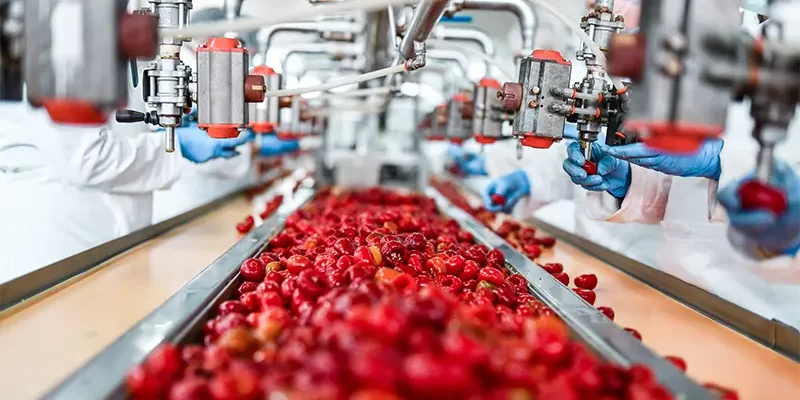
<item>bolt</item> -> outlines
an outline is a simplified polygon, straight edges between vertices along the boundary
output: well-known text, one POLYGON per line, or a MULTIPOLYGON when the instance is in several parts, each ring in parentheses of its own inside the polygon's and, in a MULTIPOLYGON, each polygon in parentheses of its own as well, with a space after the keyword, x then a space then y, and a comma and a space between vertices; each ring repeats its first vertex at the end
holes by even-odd
POLYGON ((505 94, 501 91, 498 91, 496 94, 496 98, 500 98, 499 99, 503 98, 505 94))
POLYGON ((615 22, 624 22, 624 16, 620 15, 617 15, 615 18, 615 22))
POLYGON ((528 107, 531 108, 535 108, 537 106, 537 102, 535 100, 531 100, 530 102, 529 100, 528 107))
POLYGON ((533 87, 530 91, 531 94, 534 95, 538 94, 540 92, 540 88, 538 87, 533 87))

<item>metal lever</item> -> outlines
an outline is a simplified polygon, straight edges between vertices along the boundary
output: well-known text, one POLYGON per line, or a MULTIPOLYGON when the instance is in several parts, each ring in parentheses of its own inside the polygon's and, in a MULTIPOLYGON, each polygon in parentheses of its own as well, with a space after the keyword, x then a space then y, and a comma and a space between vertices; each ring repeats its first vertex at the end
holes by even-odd
POLYGON ((153 111, 146 113, 133 110, 124 109, 116 111, 115 118, 117 122, 122 123, 130 123, 143 122, 154 125, 158 125, 158 117, 157 112, 153 111))

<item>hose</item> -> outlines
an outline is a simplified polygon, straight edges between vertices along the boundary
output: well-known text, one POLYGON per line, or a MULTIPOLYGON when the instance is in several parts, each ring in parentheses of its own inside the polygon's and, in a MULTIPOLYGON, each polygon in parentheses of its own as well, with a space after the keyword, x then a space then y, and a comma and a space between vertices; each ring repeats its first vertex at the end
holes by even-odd
POLYGON ((303 88, 287 89, 265 92, 265 97, 271 97, 294 96, 307 93, 321 91, 325 91, 339 87, 363 82, 406 71, 406 64, 400 64, 363 74, 332 81, 330 82, 303 88))
MULTIPOLYGON (((534 4, 548 12, 559 20, 570 29, 582 40, 595 56, 599 64, 607 71, 607 58, 596 43, 578 26, 556 8, 544 0, 529 0, 534 4)), ((625 87, 621 79, 617 77, 612 77, 609 75, 616 89, 620 89, 625 87)))
MULTIPOLYGON (((502 76, 500 77, 505 81, 512 81, 513 74, 509 74, 498 61, 484 53, 473 49, 464 45, 440 39, 428 39, 426 42, 435 46, 448 47, 462 51, 474 56, 481 58, 482 61, 489 63, 497 69, 502 76)), ((487 70, 487 75, 490 73, 487 70)))
POLYGON ((298 21, 324 14, 332 14, 350 11, 370 11, 384 9, 388 6, 398 4, 406 4, 409 0, 351 0, 338 3, 334 3, 304 8, 284 7, 286 8, 277 7, 271 10, 271 14, 267 17, 259 18, 240 18, 230 21, 219 21, 190 25, 177 29, 161 29, 159 33, 161 37, 210 37, 223 34, 230 31, 249 31, 256 30, 264 26, 284 22, 298 21))

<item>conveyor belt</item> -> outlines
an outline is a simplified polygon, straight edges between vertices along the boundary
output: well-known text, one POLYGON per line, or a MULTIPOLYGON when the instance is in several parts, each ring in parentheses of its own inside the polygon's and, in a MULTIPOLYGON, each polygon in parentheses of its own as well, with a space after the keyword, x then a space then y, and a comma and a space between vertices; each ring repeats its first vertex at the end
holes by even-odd
MULTIPOLYGON (((0 369, 0 387, 4 398, 29 398, 37 396, 99 351, 165 299, 236 240, 231 224, 248 211, 246 203, 239 199, 220 210, 176 231, 123 255, 108 267, 57 290, 42 300, 0 316, 0 343, 20 343, 14 349, 0 348, 3 365, 0 369), (165 268, 150 268, 155 259, 182 259, 188 255, 191 261, 175 264, 180 274, 173 270, 158 279, 156 288, 145 285, 151 274, 164 274, 165 268), (53 340, 52 325, 58 325, 58 339, 53 340), (177 280, 163 282, 174 273, 177 280), (97 302, 95 298, 107 298, 105 302, 97 302), (72 317, 81 323, 71 322, 72 317)), ((553 252, 545 252, 540 261, 562 261, 572 277, 577 272, 593 272, 599 276, 598 303, 614 307, 621 324, 635 327, 642 332, 647 346, 662 354, 679 354, 689 362, 689 375, 701 381, 712 381, 738 389, 743 398, 786 398, 787 394, 800 393, 800 366, 722 326, 613 268, 589 257, 571 246, 559 242, 553 252)), ((77 392, 84 398, 95 398, 118 392, 123 373, 165 338, 173 340, 191 333, 191 327, 212 304, 212 300, 228 288, 241 258, 249 256, 282 224, 281 220, 300 203, 295 201, 293 206, 283 209, 275 221, 253 233, 228 251, 229 256, 219 267, 214 286, 206 284, 195 290, 194 310, 183 307, 183 317, 167 318, 163 306, 147 318, 160 317, 162 324, 144 321, 115 343, 124 342, 135 349, 122 353, 109 347, 56 391, 53 398, 73 398, 77 392), (109 359, 116 362, 116 368, 110 368, 109 359), (106 385, 94 386, 98 381, 105 381, 106 385)), ((624 353, 628 350, 612 344, 611 352, 624 353)), ((476 231, 481 229, 473 219, 470 229, 476 231)), ((655 366, 660 377, 663 366, 655 366)), ((188 290, 184 288, 172 301, 188 290)), ((462 212, 461 218, 472 218, 462 212)))
POLYGON ((0 382, 0 398, 15 399, 37 398, 84 364, 183 287, 194 277, 241 238, 234 228, 234 223, 253 212, 253 203, 241 194, 228 199, 208 213, 131 249, 28 300, 0 313, 0 382))
MULTIPOLYGON (((69 399, 79 395, 95 398, 105 398, 121 393, 124 373, 144 358, 151 350, 164 341, 183 342, 196 338, 205 316, 212 312, 214 305, 232 291, 238 278, 238 265, 247 257, 251 256, 273 235, 279 231, 289 213, 298 207, 312 195, 311 191, 301 190, 301 197, 275 215, 221 256, 218 260, 189 283, 186 287, 76 372, 50 394, 49 398, 69 399)), ((560 314, 576 336, 587 344, 600 356, 612 362, 624 365, 639 363, 648 365, 668 388, 686 398, 698 399, 711 398, 707 392, 646 348, 637 340, 604 317, 522 256, 467 214, 449 204, 446 199, 431 188, 430 195, 436 199, 441 211, 456 219, 462 226, 473 232, 480 241, 500 248, 513 268, 524 274, 531 283, 532 292, 540 297, 560 314)))
MULTIPOLYGON (((634 327, 642 334, 645 345, 663 356, 676 355, 686 359, 688 366, 687 375, 700 382, 714 382, 737 390, 741 399, 771 399, 800 398, 800 365, 763 345, 670 297, 617 268, 592 256, 571 243, 578 240, 567 233, 562 232, 553 250, 544 250, 537 263, 560 262, 570 277, 592 272, 598 276, 597 305, 611 306, 616 312, 615 322, 626 327, 634 327)), ((544 229, 542 225, 536 225, 538 231, 548 234, 555 234, 544 229)), ((471 192, 464 191, 470 201, 476 200, 471 192)))

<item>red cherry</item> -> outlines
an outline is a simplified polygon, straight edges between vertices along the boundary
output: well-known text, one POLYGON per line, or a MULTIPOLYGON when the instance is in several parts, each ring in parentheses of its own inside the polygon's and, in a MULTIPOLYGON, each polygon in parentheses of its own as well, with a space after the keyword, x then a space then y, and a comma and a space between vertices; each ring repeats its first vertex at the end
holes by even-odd
POLYGON ((250 311, 248 307, 239 301, 235 300, 228 300, 221 303, 218 307, 218 312, 220 316, 224 316, 230 314, 237 314, 244 315, 249 313, 250 311))
POLYGON ((583 166, 583 168, 589 176, 590 175, 596 175, 597 173, 597 165, 596 163, 589 160, 586 160, 583 166))
POLYGON ((407 256, 407 250, 404 245, 399 242, 395 241, 390 241, 385 243, 381 246, 380 251, 382 258, 390 265, 394 266, 404 262, 407 256))
POLYGON ((313 264, 306 256, 298 255, 293 255, 287 260, 286 265, 287 269, 291 275, 298 275, 302 270, 307 269, 313 268, 313 264))
POLYGON ((162 398, 169 386, 169 381, 167 377, 156 373, 150 372, 142 365, 134 367, 127 375, 125 383, 128 390, 134 397, 145 399, 155 399, 162 398))
POLYGON ((356 247, 352 240, 345 238, 341 238, 335 241, 333 248, 340 254, 343 255, 352 255, 355 251, 356 247))
POLYGON ((424 250, 427 240, 423 234, 415 232, 408 235, 404 242, 405 245, 408 250, 415 250, 420 251, 424 250))
POLYGON ((678 369, 683 372, 686 372, 687 368, 687 364, 685 360, 683 358, 676 356, 666 356, 665 359, 671 363, 678 369))
POLYGON ((209 383, 209 391, 213 400, 254 400, 262 397, 258 375, 254 372, 243 373, 242 371, 218 373, 209 383))
POLYGON ((239 233, 244 234, 248 233, 253 227, 253 226, 254 225, 244 222, 236 224, 236 229, 239 233))
POLYGON ((577 288, 575 288, 572 290, 588 303, 593 305, 595 303, 596 299, 596 293, 592 290, 577 288))
POLYGON ((471 260, 467 260, 464 264, 463 270, 461 272, 458 276, 463 281, 467 281, 474 280, 478 275, 480 267, 475 261, 471 260))
POLYGON ((613 309, 611 307, 601 306, 596 308, 599 311, 611 320, 613 321, 615 317, 615 313, 613 309))
POLYGON ((485 267, 479 270, 478 277, 478 281, 485 281, 497 286, 503 285, 504 277, 501 271, 495 268, 489 267, 485 267))
POLYGON ((492 194, 490 197, 492 203, 498 205, 502 206, 505 205, 506 201, 505 197, 499 194, 492 194))
POLYGON ((238 294, 242 294, 250 292, 256 291, 257 288, 259 283, 246 281, 241 284, 237 290, 238 294))
POLYGON ((565 286, 569 284, 569 276, 567 273, 561 272, 560 273, 556 273, 552 274, 551 275, 565 286))
POLYGON ((642 340, 642 336, 641 335, 636 329, 630 328, 624 328, 624 330, 628 332, 633 336, 639 340, 641 341, 642 340))
POLYGON ((549 273, 552 274, 563 272, 563 265, 560 263, 546 263, 548 264, 540 265, 540 267, 549 273))
POLYGON ((260 310, 261 304, 261 294, 254 292, 249 292, 244 294, 239 297, 239 301, 247 307, 251 311, 255 312, 260 310))
POLYGON ((207 399, 209 395, 208 385, 204 379, 191 377, 183 380, 173 385, 169 392, 168 400, 190 400, 207 399))
POLYGON ((713 393, 721 400, 738 400, 739 397, 736 391, 721 386, 713 383, 706 383, 702 385, 707 389, 713 393))
POLYGON ((542 252, 541 247, 535 244, 526 244, 522 246, 525 254, 528 258, 533 259, 537 258, 540 256, 542 252))
POLYGON ((446 356, 455 361, 465 362, 469 365, 481 365, 487 362, 489 358, 489 350, 482 344, 467 334, 460 332, 448 332, 442 338, 442 348, 446 356))
POLYGON ((281 296, 281 294, 275 291, 268 291, 261 294, 260 299, 260 305, 259 309, 266 309, 269 307, 285 307, 285 302, 281 296))
POLYGON ((356 262, 364 262, 376 266, 380 265, 382 260, 382 256, 380 250, 375 246, 360 246, 355 250, 354 254, 354 258, 356 262))
POLYGON ((788 200, 784 192, 772 186, 758 181, 752 180, 742 184, 738 190, 738 194, 741 200, 743 209, 748 210, 764 209, 771 211, 777 215, 782 214, 788 207, 788 200))
POLYGON ((578 276, 574 278, 574 283, 576 287, 583 289, 587 289, 592 290, 597 286, 598 280, 596 274, 584 274, 578 276))
POLYGON ((536 243, 541 246, 547 248, 551 248, 555 245, 556 241, 554 238, 550 237, 539 237, 541 238, 536 238, 536 243))
POLYGON ((453 294, 459 294, 463 288, 463 283, 458 277, 450 275, 438 275, 435 279, 436 284, 443 289, 444 289, 453 294))
POLYGON ((244 261, 240 267, 240 272, 243 278, 249 281, 258 282, 262 281, 266 274, 266 268, 264 263, 260 259, 254 258, 249 258, 244 261))
POLYGON ((464 269, 467 260, 460 255, 455 255, 448 258, 446 262, 447 273, 451 275, 459 275, 464 269))

